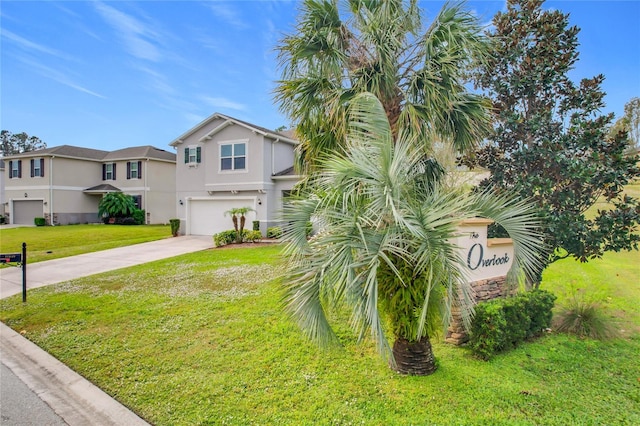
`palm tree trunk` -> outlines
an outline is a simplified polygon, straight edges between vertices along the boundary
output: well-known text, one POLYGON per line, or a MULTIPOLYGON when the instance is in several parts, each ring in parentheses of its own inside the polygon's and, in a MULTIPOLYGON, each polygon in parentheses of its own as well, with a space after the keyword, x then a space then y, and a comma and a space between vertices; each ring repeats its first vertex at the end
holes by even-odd
POLYGON ((412 342, 404 338, 397 338, 393 347, 393 357, 396 363, 392 367, 394 370, 402 374, 423 376, 432 374, 437 368, 436 361, 432 351, 432 347, 428 336, 424 336, 420 340, 412 342))

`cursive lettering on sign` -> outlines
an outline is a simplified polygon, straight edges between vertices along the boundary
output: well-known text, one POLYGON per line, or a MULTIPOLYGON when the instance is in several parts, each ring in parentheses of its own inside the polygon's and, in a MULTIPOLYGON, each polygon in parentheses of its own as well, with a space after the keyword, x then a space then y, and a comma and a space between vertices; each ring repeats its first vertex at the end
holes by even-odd
POLYGON ((506 264, 511 260, 506 252, 502 257, 498 257, 495 253, 492 258, 486 259, 484 257, 484 247, 479 243, 475 243, 469 250, 467 258, 467 265, 471 270, 475 270, 480 267, 484 268, 494 266, 506 264))

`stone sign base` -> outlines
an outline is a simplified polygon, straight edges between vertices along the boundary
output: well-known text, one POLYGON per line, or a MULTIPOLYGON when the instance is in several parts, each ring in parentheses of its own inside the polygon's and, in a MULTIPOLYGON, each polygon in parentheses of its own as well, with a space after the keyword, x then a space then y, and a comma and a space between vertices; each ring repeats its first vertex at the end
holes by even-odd
MULTIPOLYGON (((480 280, 471 283, 474 299, 476 303, 491 300, 497 298, 504 297, 510 293, 506 281, 506 276, 480 280)), ((452 344, 459 345, 468 341, 468 336, 465 330, 459 308, 454 307, 452 313, 452 317, 446 334, 445 341, 452 344)))

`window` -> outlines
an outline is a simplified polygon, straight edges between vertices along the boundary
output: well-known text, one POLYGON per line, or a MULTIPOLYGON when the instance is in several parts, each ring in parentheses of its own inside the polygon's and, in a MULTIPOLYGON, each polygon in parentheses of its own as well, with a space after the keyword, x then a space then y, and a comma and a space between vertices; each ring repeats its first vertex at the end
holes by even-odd
POLYGON ((22 171, 21 164, 22 160, 11 160, 13 161, 9 161, 9 178, 21 178, 21 169, 22 171))
POLYGON ((103 180, 116 180, 116 164, 114 163, 106 163, 108 164, 103 164, 103 180))
POLYGON ((201 147, 194 146, 190 146, 185 148, 185 164, 190 163, 201 163, 201 147))
POLYGON ((141 179, 141 161, 136 161, 138 162, 133 161, 135 162, 127 162, 127 179, 141 179))
POLYGON ((142 204, 141 200, 142 196, 140 195, 132 195, 132 197, 134 201, 135 207, 138 209, 142 209, 142 204))
POLYGON ((30 162, 31 173, 31 177, 44 177, 44 160, 45 159, 42 158, 38 159, 31 159, 30 162))
POLYGON ((224 171, 241 170, 246 170, 246 143, 240 143, 220 144, 220 170, 224 171))

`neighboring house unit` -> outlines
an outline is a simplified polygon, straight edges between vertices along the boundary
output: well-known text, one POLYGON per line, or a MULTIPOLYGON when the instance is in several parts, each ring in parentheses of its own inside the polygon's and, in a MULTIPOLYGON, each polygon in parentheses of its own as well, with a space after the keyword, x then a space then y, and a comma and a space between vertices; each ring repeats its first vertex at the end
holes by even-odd
POLYGON ((112 152, 66 145, 5 157, 5 194, 4 211, 11 224, 34 224, 34 217, 44 217, 49 225, 99 222, 98 205, 103 195, 109 192, 121 191, 134 197, 139 208, 146 210, 146 223, 167 223, 175 214, 175 154, 149 146, 131 147, 112 152))
POLYGON ((251 230, 253 220, 260 221, 260 229, 264 236, 267 227, 279 224, 279 213, 282 207, 283 199, 300 179, 293 172, 294 152, 297 141, 286 133, 269 130, 222 114, 215 113, 169 144, 177 149, 176 176, 177 215, 181 220, 181 234, 212 235, 225 230, 233 229, 232 218, 224 213, 234 208, 249 207, 255 211, 247 213, 245 228, 251 230))

